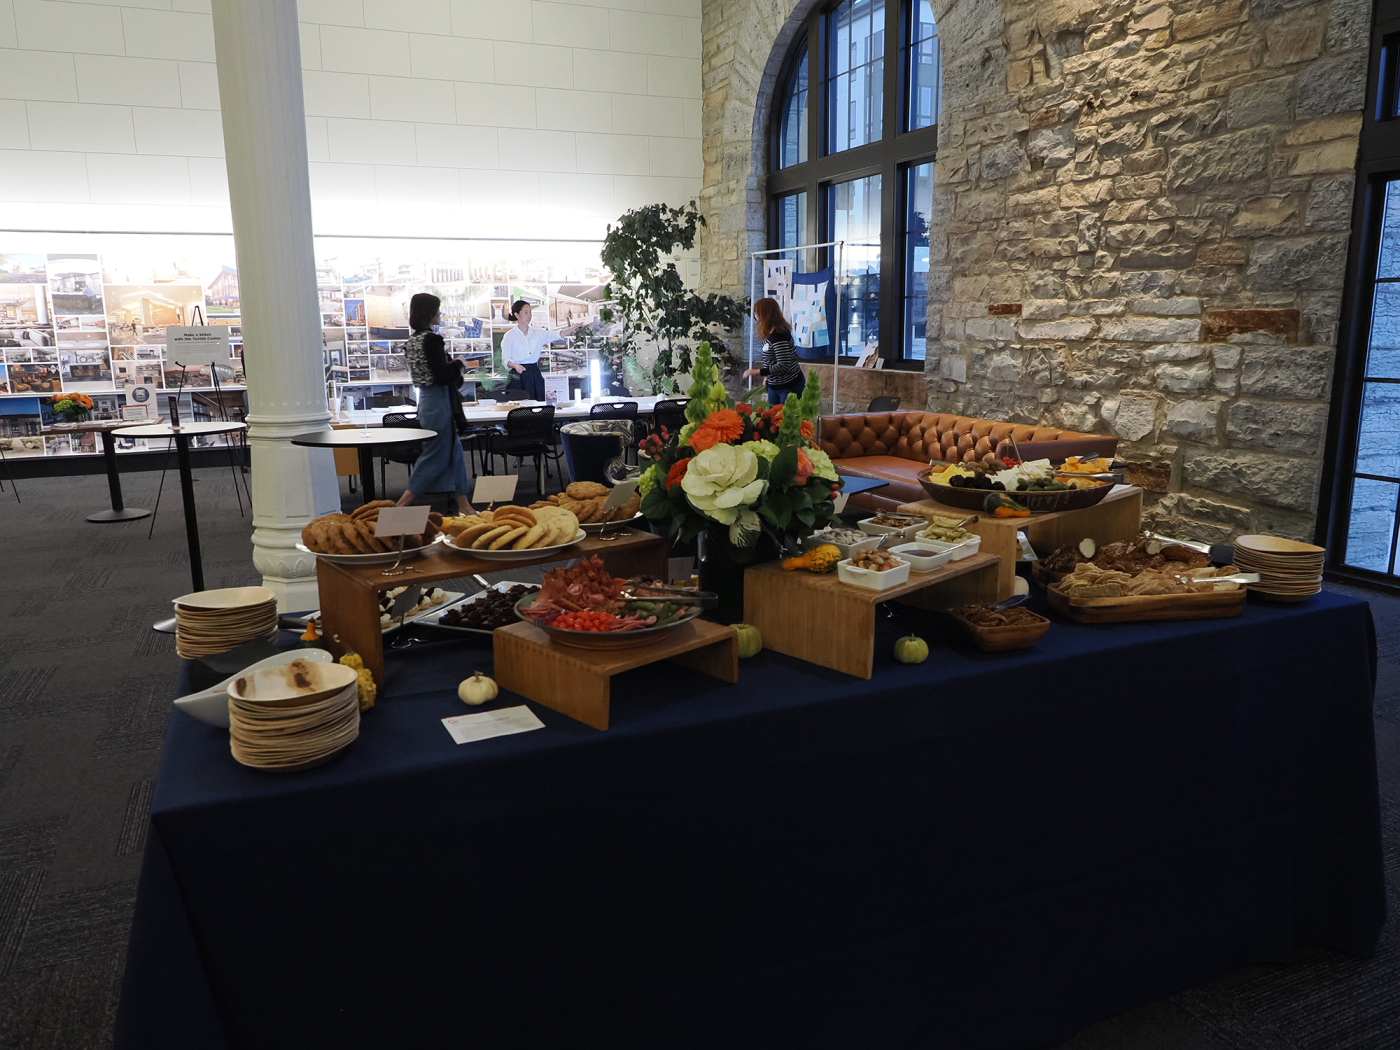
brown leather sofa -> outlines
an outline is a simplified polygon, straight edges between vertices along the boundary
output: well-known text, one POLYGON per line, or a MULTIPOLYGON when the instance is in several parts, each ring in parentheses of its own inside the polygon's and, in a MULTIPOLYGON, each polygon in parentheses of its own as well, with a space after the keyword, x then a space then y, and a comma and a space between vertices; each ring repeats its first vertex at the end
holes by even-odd
POLYGON ((1029 425, 1007 423, 941 413, 915 411, 828 416, 821 419, 821 447, 833 460, 839 475, 887 480, 887 486, 851 496, 850 503, 875 510, 888 510, 926 496, 916 477, 933 460, 966 462, 1014 455, 1012 438, 1022 460, 1050 459, 1057 463, 1070 456, 1114 456, 1117 438, 1029 425))

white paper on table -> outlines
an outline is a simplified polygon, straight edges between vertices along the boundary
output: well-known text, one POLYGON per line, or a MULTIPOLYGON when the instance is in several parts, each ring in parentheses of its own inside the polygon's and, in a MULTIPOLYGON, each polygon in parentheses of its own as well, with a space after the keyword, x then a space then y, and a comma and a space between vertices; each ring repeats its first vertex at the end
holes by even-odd
POLYGON ((637 486, 637 480, 621 481, 610 491, 602 510, 610 510, 623 505, 630 499, 637 486))
POLYGON ((544 723, 525 705, 510 708, 450 717, 442 719, 444 726, 457 744, 461 744, 544 728, 544 723))
POLYGON ((390 507, 381 509, 377 518, 375 532, 376 537, 391 537, 405 535, 418 535, 423 533, 426 529, 431 508, 427 505, 420 506, 390 507))
POLYGON ((516 475, 483 475, 476 478, 472 499, 473 504, 504 502, 508 501, 514 497, 518 479, 516 475))

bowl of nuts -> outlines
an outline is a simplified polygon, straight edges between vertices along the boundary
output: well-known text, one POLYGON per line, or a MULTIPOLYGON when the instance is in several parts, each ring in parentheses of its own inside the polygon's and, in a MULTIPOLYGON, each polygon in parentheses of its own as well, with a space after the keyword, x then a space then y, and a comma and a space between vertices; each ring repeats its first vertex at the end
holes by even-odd
POLYGON ((851 558, 837 562, 838 578, 844 583, 873 590, 885 590, 907 582, 910 570, 910 563, 884 550, 867 550, 855 553, 851 558))
POLYGON ((857 552, 873 548, 879 543, 879 537, 857 529, 830 526, 807 537, 804 541, 804 550, 825 544, 831 544, 837 546, 843 558, 850 558, 857 552))

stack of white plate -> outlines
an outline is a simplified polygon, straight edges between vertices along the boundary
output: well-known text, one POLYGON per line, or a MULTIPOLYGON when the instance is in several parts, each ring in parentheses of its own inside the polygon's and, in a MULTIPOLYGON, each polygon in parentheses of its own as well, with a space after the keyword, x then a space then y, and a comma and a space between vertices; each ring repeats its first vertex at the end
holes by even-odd
POLYGON ((176 649, 181 658, 191 659, 226 652, 256 637, 276 641, 278 626, 277 600, 274 592, 264 587, 242 587, 200 591, 174 599, 176 626, 176 649))
POLYGON ((1239 536, 1234 542, 1235 564, 1243 571, 1260 573, 1260 583, 1248 585, 1250 590, 1277 601, 1301 601, 1320 592, 1325 548, 1297 541, 1266 535, 1239 536))
POLYGON ((290 772, 310 768, 332 759, 358 736, 359 712, 356 670, 336 663, 313 663, 301 659, 285 665, 258 670, 235 678, 228 686, 230 744, 233 757, 244 765, 271 771, 290 772))

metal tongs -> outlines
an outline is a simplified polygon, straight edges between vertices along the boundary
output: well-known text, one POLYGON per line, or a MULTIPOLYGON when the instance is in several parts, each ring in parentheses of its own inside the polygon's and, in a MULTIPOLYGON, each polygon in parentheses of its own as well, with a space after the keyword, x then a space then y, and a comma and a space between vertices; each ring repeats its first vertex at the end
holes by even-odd
POLYGON ((716 593, 669 586, 662 584, 652 584, 628 580, 618 597, 626 601, 662 601, 680 605, 698 605, 702 608, 709 609, 717 608, 719 598, 716 593))
POLYGON ((1179 582, 1184 584, 1205 583, 1230 582, 1239 584, 1260 583, 1261 578, 1259 573, 1249 572, 1245 572, 1222 576, 1196 577, 1185 574, 1179 574, 1174 578, 1179 582))

